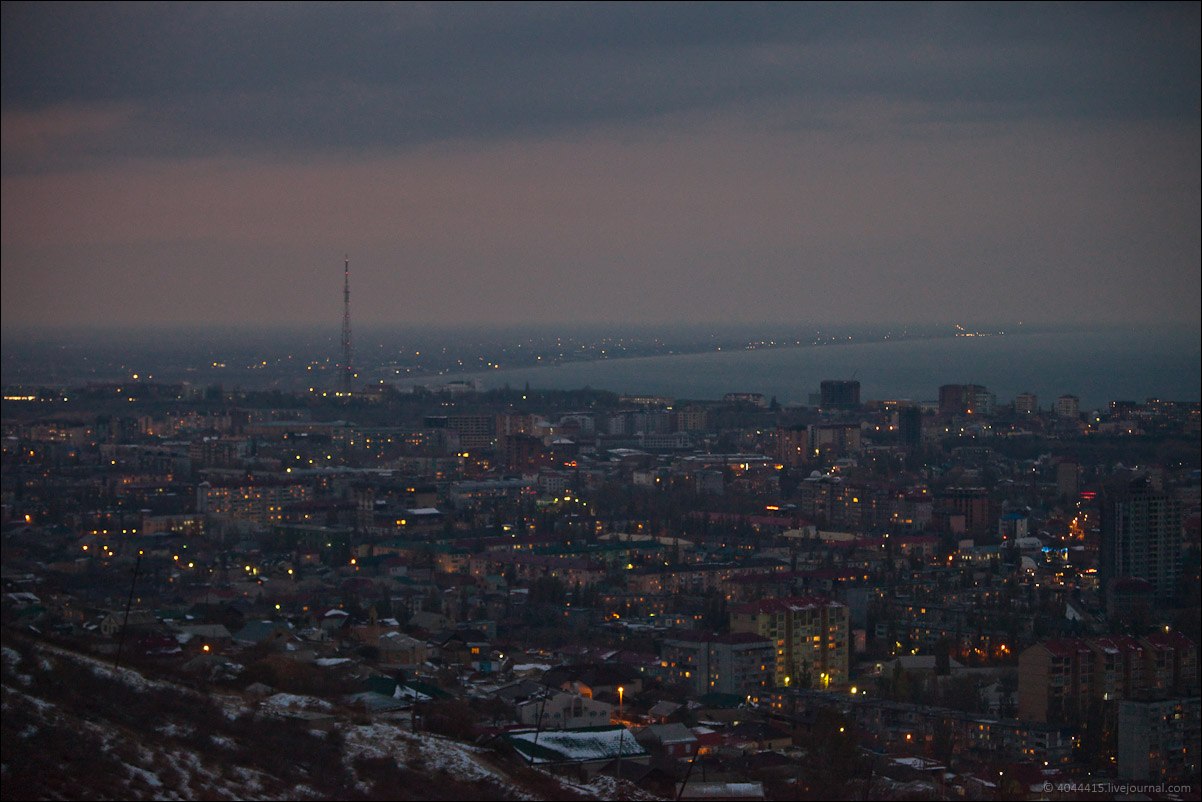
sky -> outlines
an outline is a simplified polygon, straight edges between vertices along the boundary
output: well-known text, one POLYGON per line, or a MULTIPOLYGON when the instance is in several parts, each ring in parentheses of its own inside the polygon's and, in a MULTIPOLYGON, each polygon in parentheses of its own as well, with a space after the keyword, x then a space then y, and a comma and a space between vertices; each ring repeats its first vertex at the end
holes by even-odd
POLYGON ((0 299, 3 327, 341 324, 343 258, 349 256, 356 325, 567 324, 999 322, 1201 326, 1200 4, 641 4, 3 3, 2 248, 0 299))

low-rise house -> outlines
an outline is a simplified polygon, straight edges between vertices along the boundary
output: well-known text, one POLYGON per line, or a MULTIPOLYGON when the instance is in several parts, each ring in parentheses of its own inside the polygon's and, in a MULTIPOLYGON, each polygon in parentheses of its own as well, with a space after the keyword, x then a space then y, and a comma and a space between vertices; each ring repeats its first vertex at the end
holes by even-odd
POLYGON ((644 728, 636 734, 636 738, 653 756, 674 759, 689 759, 697 751, 698 739, 690 729, 681 723, 651 725, 644 728))
POLYGON ((389 631, 380 635, 376 641, 376 645, 380 652, 381 661, 390 665, 401 667, 416 667, 422 665, 428 657, 428 647, 424 641, 396 631, 389 631))
POLYGON ((409 627, 420 629, 429 632, 436 632, 444 629, 450 624, 450 618, 440 613, 420 610, 413 613, 408 622, 409 627))
POLYGON ((210 644, 217 643, 228 643, 233 637, 227 627, 221 624, 183 624, 174 626, 178 638, 182 644, 197 640, 210 644))
POLYGON ((668 700, 662 700, 652 705, 647 712, 647 717, 652 723, 661 724, 667 724, 672 717, 677 715, 683 708, 682 704, 668 700))
POLYGON ((618 697, 620 687, 625 695, 640 694, 644 685, 637 669, 626 665, 606 663, 589 663, 577 665, 563 665, 552 668, 543 675, 543 682, 551 686, 562 687, 587 688, 587 695, 618 697))
POLYGON ((149 629, 158 626, 159 622, 153 611, 147 610, 130 610, 126 613, 121 611, 113 611, 106 614, 100 622, 99 627, 101 634, 110 637, 116 637, 125 627, 130 630, 149 629))
POLYGON ((234 641, 239 644, 248 646, 266 644, 282 648, 284 644, 292 640, 292 632, 286 625, 279 622, 269 621, 250 621, 234 635, 234 641))
POLYGON ((346 625, 350 614, 343 610, 335 609, 329 609, 323 616, 320 622, 320 628, 325 631, 332 632, 342 629, 346 625))
POLYGON ((758 722, 743 722, 734 725, 723 735, 726 745, 745 752, 769 749, 782 749, 792 745, 792 737, 787 733, 783 733, 758 722))
POLYGON ((516 705, 518 720, 524 724, 546 729, 575 729, 608 725, 612 719, 613 706, 578 694, 566 692, 553 692, 541 698, 531 698, 516 705))
POLYGON ((347 697, 347 701, 350 706, 370 716, 382 715, 401 711, 410 708, 412 703, 408 700, 371 691, 355 693, 347 697))
POLYGON ((484 633, 477 630, 464 629, 456 631, 438 641, 439 653, 446 664, 469 666, 486 674, 498 668, 491 659, 490 643, 484 633))
POLYGON ((548 690, 540 683, 531 679, 520 679, 520 680, 498 687, 490 693, 492 698, 511 704, 522 703, 532 699, 540 698, 548 690))

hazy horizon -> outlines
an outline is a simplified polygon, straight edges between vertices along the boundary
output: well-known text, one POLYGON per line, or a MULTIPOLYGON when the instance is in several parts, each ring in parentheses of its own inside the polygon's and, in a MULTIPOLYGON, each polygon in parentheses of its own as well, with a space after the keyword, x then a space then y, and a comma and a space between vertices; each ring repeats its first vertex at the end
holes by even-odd
MULTIPOLYGON (((474 321, 417 323, 354 322, 352 339, 356 348, 381 339, 449 337, 459 339, 470 337, 492 341, 525 336, 550 337, 556 335, 577 338, 624 336, 635 338, 660 338, 667 342, 682 340, 779 340, 771 344, 782 346, 794 345, 793 338, 810 337, 868 339, 954 337, 967 332, 988 336, 1036 333, 1154 331, 1202 339, 1202 326, 1183 321, 1119 322, 1028 323, 1024 321, 888 321, 822 323, 810 321, 701 321, 669 322, 548 321, 491 323, 474 321)), ((263 323, 209 323, 159 322, 136 325, 109 323, 54 323, 12 324, 0 321, 0 332, 17 342, 37 340, 83 341, 108 344, 128 339, 143 343, 148 336, 194 342, 196 337, 221 341, 233 338, 247 345, 259 334, 266 340, 297 337, 301 343, 330 342, 339 348, 341 318, 326 321, 263 323)))
MULTIPOLYGON (((1047 399, 1069 391, 1099 406, 1117 398, 1159 397, 1195 402, 1202 392, 1202 346, 1197 331, 1189 327, 1018 327, 1003 336, 967 336, 953 327, 926 326, 907 330, 850 326, 773 332, 762 327, 565 327, 366 328, 355 341, 356 386, 438 386, 450 380, 477 380, 484 389, 512 386, 567 390, 584 387, 685 398, 720 398, 725 392, 752 391, 779 398, 782 403, 804 402, 824 378, 861 379, 867 396, 931 398, 941 383, 982 383, 1005 398, 1030 390, 1047 399)), ((211 327, 199 330, 76 332, 6 336, 2 345, 5 387, 77 387, 95 383, 136 381, 299 391, 336 387, 341 380, 339 336, 329 327, 273 330, 211 327)))

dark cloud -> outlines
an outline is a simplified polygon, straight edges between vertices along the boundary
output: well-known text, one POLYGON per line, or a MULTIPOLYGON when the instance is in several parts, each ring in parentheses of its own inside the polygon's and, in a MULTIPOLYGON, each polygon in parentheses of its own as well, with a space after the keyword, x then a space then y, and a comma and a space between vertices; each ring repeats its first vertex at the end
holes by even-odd
POLYGON ((358 320, 462 323, 567 320, 765 320, 855 321, 944 319, 948 315, 1069 322, 1199 320, 1199 4, 683 4, 306 4, 3 4, 3 319, 6 324, 109 321, 116 315, 143 322, 340 321, 341 257, 353 254, 358 320))
POLYGON ((1149 5, 819 4, 314 4, 36 4, 4 5, 3 44, 3 103, 6 114, 44 110, 63 105, 120 106, 130 110, 129 127, 86 144, 91 155, 246 152, 300 148, 384 148, 439 140, 539 134, 601 123, 627 123, 681 112, 749 110, 758 102, 801 109, 857 100, 921 103, 934 118, 1048 117, 1167 118, 1197 121, 1200 73, 1198 4, 1149 5))

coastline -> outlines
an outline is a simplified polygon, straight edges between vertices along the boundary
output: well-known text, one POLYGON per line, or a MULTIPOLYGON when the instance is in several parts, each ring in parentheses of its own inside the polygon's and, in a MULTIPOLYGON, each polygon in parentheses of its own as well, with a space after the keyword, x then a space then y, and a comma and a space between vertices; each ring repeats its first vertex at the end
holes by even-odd
POLYGON ((864 399, 935 400, 940 384, 973 383, 986 385, 1003 404, 1021 392, 1036 392, 1045 405, 1061 394, 1077 394, 1085 405, 1096 408, 1118 399, 1140 400, 1154 396, 1194 402, 1202 395, 1198 340, 1189 335, 1122 331, 1079 330, 1071 332, 1042 331, 991 337, 936 337, 840 344, 842 348, 784 347, 621 358, 466 372, 397 382, 398 386, 428 386, 457 381, 478 381, 483 390, 528 384, 545 389, 574 389, 582 387, 701 400, 717 400, 727 392, 758 392, 787 404, 805 403, 824 378, 848 378, 862 380, 864 399))

